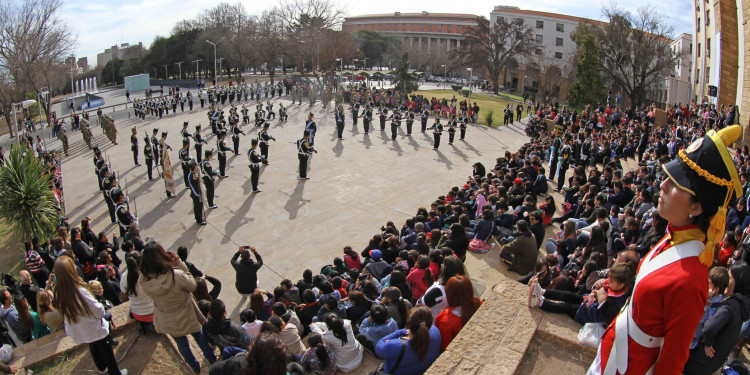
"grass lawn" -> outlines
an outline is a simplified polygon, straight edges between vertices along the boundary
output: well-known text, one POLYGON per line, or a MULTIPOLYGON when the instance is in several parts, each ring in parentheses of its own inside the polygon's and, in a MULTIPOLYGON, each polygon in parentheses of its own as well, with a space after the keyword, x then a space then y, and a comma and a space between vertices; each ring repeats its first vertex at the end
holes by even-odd
POLYGON ((21 237, 10 231, 10 229, 4 222, 0 221, 0 273, 9 273, 18 279, 18 272, 25 268, 23 246, 20 238, 21 237))
MULTIPOLYGON (((505 98, 498 98, 493 96, 477 93, 471 93, 471 103, 476 102, 480 108, 478 123, 487 125, 486 116, 491 110, 493 113, 493 122, 492 126, 498 126, 502 124, 502 119, 503 111, 508 103, 513 107, 518 103, 505 98)), ((467 98, 462 96, 457 92, 450 89, 443 90, 439 89, 435 90, 421 90, 414 93, 419 94, 429 99, 433 97, 440 99, 444 98, 449 100, 455 96, 459 101, 467 98)))

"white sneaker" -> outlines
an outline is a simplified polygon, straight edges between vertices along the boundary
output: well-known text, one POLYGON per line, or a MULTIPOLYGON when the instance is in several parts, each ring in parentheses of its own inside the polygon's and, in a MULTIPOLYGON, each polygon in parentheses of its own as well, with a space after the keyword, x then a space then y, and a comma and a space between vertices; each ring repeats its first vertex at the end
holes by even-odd
POLYGON ((544 291, 539 284, 538 281, 534 283, 534 290, 533 292, 537 298, 542 299, 543 299, 543 295, 544 291))
POLYGON ((543 289, 539 285, 536 278, 532 280, 532 284, 529 289, 528 306, 534 308, 532 307, 537 307, 541 306, 541 302, 544 298, 543 297, 543 289))
POLYGON ((127 375, 128 373, 127 369, 121 369, 120 371, 121 375, 127 375))

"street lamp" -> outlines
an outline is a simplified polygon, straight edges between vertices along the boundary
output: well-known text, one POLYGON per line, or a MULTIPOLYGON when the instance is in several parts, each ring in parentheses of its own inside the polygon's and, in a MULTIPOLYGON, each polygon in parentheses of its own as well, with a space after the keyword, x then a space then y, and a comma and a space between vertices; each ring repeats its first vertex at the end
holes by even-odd
POLYGON ((470 66, 467 70, 469 75, 469 79, 468 83, 469 87, 468 102, 469 105, 471 101, 471 90, 472 72, 473 70, 470 66))
POLYGON ((181 79, 182 75, 181 77, 181 64, 185 62, 179 62, 174 64, 178 65, 179 71, 179 78, 177 79, 181 79))
POLYGON ((222 39, 215 43, 212 42, 208 40, 206 40, 206 42, 212 45, 214 49, 214 82, 216 82, 216 64, 217 66, 216 57, 216 45, 220 43, 226 38, 222 38, 222 39))
POLYGON ((165 64, 164 66, 165 68, 165 80, 168 80, 168 65, 165 64))
POLYGON ((219 72, 218 74, 219 78, 222 74, 222 62, 224 58, 219 58, 218 60, 219 68, 218 72, 219 72))
POLYGON ((200 77, 199 62, 203 60, 199 59, 194 61, 192 61, 196 63, 196 79, 199 79, 200 77))
POLYGON ((444 69, 444 76, 445 82, 443 82, 444 84, 444 90, 446 89, 447 85, 447 66, 445 64, 441 64, 441 68, 442 66, 444 69))

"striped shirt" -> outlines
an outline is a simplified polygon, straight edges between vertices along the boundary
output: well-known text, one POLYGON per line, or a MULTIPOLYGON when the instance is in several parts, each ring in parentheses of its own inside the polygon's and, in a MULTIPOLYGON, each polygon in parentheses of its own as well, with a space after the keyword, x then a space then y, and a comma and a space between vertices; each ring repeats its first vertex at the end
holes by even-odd
POLYGON ((34 273, 40 272, 46 265, 41 257, 36 251, 32 250, 27 250, 24 259, 29 272, 34 273))

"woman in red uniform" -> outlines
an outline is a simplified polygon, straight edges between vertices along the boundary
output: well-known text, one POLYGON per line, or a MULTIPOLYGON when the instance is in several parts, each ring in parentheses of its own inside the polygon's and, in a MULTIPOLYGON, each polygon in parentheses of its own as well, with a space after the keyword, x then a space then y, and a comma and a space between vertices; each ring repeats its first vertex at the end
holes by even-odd
POLYGON ((712 131, 679 152, 677 158, 662 166, 668 178, 662 182, 658 208, 658 214, 669 222, 667 235, 641 260, 631 300, 606 330, 596 358, 588 371, 589 375, 602 374, 607 375, 680 374, 688 357, 691 337, 702 316, 708 293, 708 270, 714 261, 714 250, 724 233, 727 204, 732 198, 741 195, 740 180, 726 146, 732 144, 741 135, 741 127, 734 125, 717 132, 712 131))

